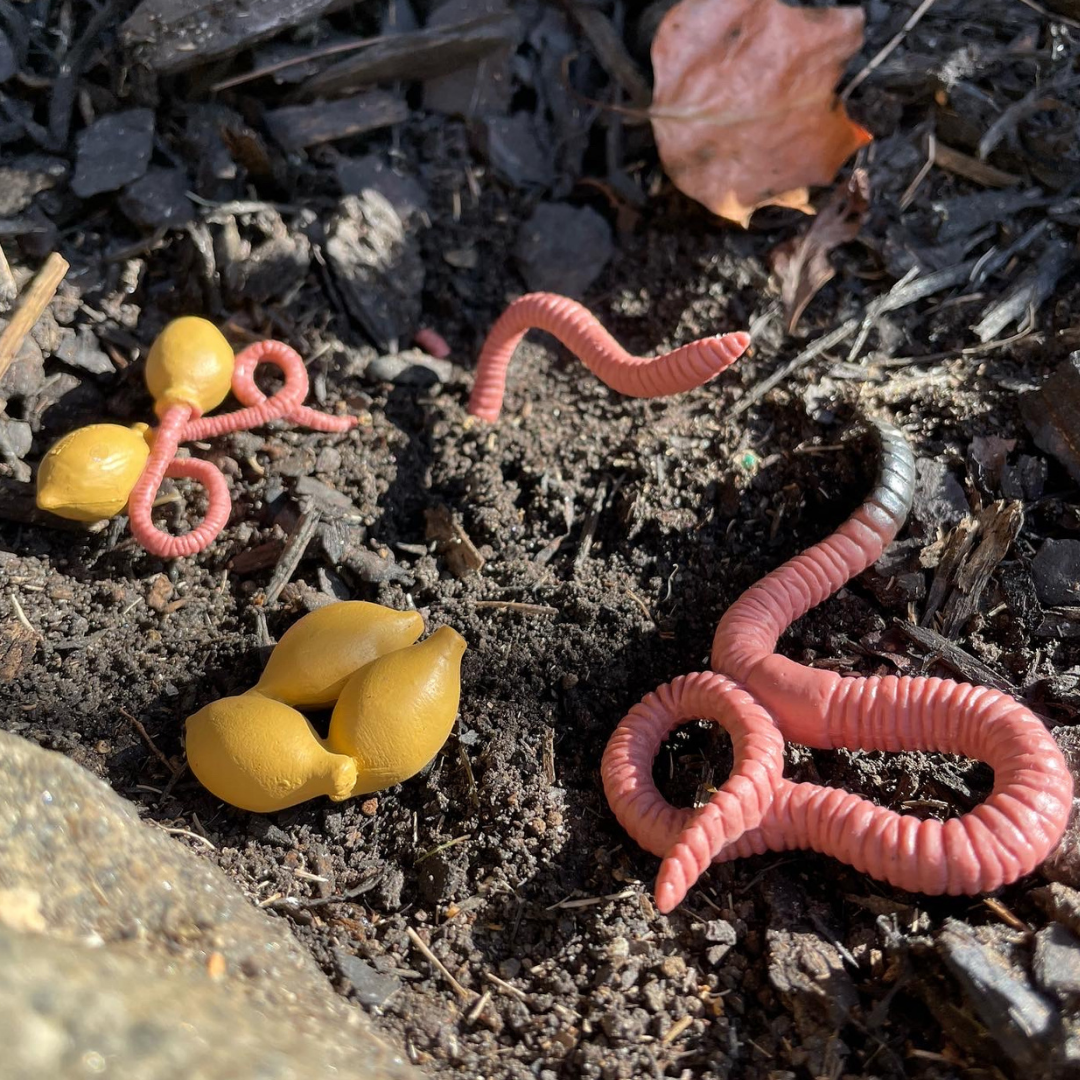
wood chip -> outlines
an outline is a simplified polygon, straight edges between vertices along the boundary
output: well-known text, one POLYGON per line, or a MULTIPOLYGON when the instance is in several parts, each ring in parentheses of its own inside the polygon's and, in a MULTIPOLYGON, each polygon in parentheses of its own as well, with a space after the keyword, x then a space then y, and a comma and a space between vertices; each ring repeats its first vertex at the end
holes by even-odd
POLYGON ((0 683, 11 682, 21 674, 29 665, 38 647, 39 637, 36 632, 27 628, 19 619, 6 619, 0 626, 0 683))
POLYGON ((394 35, 332 65, 303 84, 297 96, 303 100, 336 95, 364 86, 398 79, 420 81, 444 74, 478 61, 498 48, 507 46, 517 39, 521 25, 515 15, 507 12, 488 15, 448 28, 432 28, 394 35))
POLYGON ((347 137, 355 136, 404 122, 411 114, 406 101, 398 95, 382 90, 373 90, 331 102, 318 102, 313 104, 286 106, 266 113, 266 123, 277 142, 287 150, 297 150, 347 137))
POLYGON ((342 0, 276 0, 272 3, 238 3, 234 0, 143 0, 121 28, 121 39, 136 61, 144 64, 159 75, 172 74, 232 55, 293 26, 312 21, 325 13, 342 6, 342 0))
POLYGON ((451 572, 456 577, 461 578, 471 573, 478 572, 484 567, 485 560, 462 527, 455 519, 447 507, 439 506, 425 511, 427 541, 436 543, 436 552, 444 557, 451 572))

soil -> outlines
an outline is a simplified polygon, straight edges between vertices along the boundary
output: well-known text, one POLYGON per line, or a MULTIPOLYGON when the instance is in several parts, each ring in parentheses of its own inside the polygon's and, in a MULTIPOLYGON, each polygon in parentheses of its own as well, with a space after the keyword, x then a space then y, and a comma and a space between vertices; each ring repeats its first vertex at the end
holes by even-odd
MULTIPOLYGON (((878 351, 853 372, 845 345, 814 359, 737 418, 733 405, 818 334, 839 325, 889 286, 878 241, 905 216, 887 199, 859 243, 833 254, 838 273, 812 303, 795 338, 783 338, 768 253, 804 223, 790 212, 760 212, 748 233, 726 226, 665 184, 644 204, 586 300, 619 341, 642 355, 712 333, 764 324, 760 346, 712 385, 674 399, 646 402, 618 398, 542 334, 529 337, 514 360, 505 412, 494 427, 471 422, 465 410, 472 364, 486 330, 522 286, 511 251, 536 196, 486 179, 473 197, 461 179, 474 167, 460 121, 416 115, 397 129, 398 166, 426 179, 431 225, 417 233, 424 265, 423 320, 451 343, 454 376, 426 388, 364 381, 330 342, 364 340, 328 299, 314 266, 284 306, 246 305, 232 327, 286 337, 312 357, 317 393, 362 415, 359 433, 341 437, 276 427, 218 441, 208 453, 231 468, 232 524, 205 555, 166 564, 137 550, 120 522, 90 534, 0 520, 3 589, 41 639, 0 694, 5 728, 73 757, 225 871, 308 947, 345 995, 356 993, 335 950, 359 955, 401 985, 372 1015, 434 1077, 734 1077, 982 1077, 1018 1070, 939 1005, 955 991, 932 943, 943 926, 1002 927, 1002 911, 1038 930, 1049 920, 1032 896, 1038 875, 1002 891, 995 901, 905 895, 811 852, 768 855, 713 868, 671 916, 658 916, 649 898, 657 863, 626 838, 606 807, 598 775, 602 750, 618 719, 651 688, 704 666, 716 618, 744 587, 842 522, 871 483, 874 463, 854 421, 871 413, 902 427, 919 457, 948 464, 973 512, 1002 496, 970 463, 975 437, 1015 439, 1008 458, 1045 461, 1044 490, 1025 502, 1023 528, 956 643, 1037 701, 1052 725, 1077 721, 1076 684, 1050 678, 1080 667, 1080 637, 1018 633, 1003 581, 1023 578, 1043 539, 1080 538, 1076 483, 1034 443, 1019 414, 1018 394, 1036 386, 1077 346, 1080 280, 1066 272, 1024 336, 1000 348, 962 353, 995 287, 925 300, 892 314, 870 339, 878 351), (449 623, 467 638, 460 723, 425 774, 369 800, 314 803, 265 818, 233 810, 212 797, 183 769, 182 720, 215 697, 241 692, 257 680, 268 642, 331 594, 421 610, 430 628, 449 623), (371 550, 390 554, 411 579, 373 583, 329 560, 315 541, 276 603, 263 603, 282 540, 296 522, 298 478, 311 475, 353 502, 371 550), (486 561, 458 578, 427 538, 425 511, 446 507, 486 561), (412 944, 414 929, 469 994, 464 999, 412 944), (595 533, 586 549, 581 538, 596 507, 595 533)), ((894 631, 893 620, 918 619, 935 564, 925 557, 952 523, 915 518, 900 537, 889 572, 858 579, 791 629, 780 646, 788 656, 852 673, 950 673, 894 631)), ((856 789, 883 804, 945 815, 969 810, 991 787, 985 766, 931 756, 810 752, 790 747, 788 776, 856 789)), ((721 781, 731 758, 724 738, 692 725, 661 751, 655 773, 667 796, 685 805, 721 781)), ((105 412, 119 423, 150 417, 139 364, 84 382, 94 392, 49 411, 36 446, 105 412)), ((186 235, 148 254, 134 336, 145 345, 167 316, 194 311, 186 235)), ((918 121, 869 82, 860 116, 883 144, 918 121)), ((917 203, 922 207, 975 190, 969 182, 935 169, 917 203)), ((200 514, 196 492, 158 512, 174 529, 200 514)), ((1020 211, 996 225, 1013 237, 1031 223, 1020 211)), ((611 217, 605 199, 579 199, 611 217)), ((117 289, 115 264, 100 272, 117 289)))

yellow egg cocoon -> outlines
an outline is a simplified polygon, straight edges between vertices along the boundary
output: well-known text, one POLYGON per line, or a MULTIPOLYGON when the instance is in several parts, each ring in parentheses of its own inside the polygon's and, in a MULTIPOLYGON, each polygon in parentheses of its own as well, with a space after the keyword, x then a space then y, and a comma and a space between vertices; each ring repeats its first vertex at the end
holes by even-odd
POLYGON ((255 689, 261 694, 299 708, 323 708, 333 705, 348 680, 357 670, 381 656, 413 644, 424 631, 423 618, 416 612, 402 612, 376 604, 358 601, 347 601, 327 605, 307 614, 288 629, 275 647, 255 689))
POLYGON ((331 752, 354 758, 358 770, 353 796, 383 790, 415 775, 434 758, 450 734, 458 708, 460 696, 460 663, 467 646, 463 637, 450 627, 442 627, 423 642, 388 654, 364 666, 346 682, 333 712, 326 744, 331 752))
POLYGON ((160 417, 173 405, 191 404, 201 415, 221 404, 230 392, 235 359, 233 350, 221 332, 210 321, 189 315, 170 322, 155 339, 146 361, 145 377, 148 388, 155 401, 155 412, 160 417))
POLYGON ((146 464, 150 450, 143 433, 148 429, 143 423, 130 428, 111 424, 97 424, 78 429, 67 434, 49 449, 38 468, 36 501, 39 508, 70 520, 92 522, 112 517, 124 509, 131 492, 146 464))
POLYGON ((351 758, 328 752, 308 720, 293 708, 251 691, 243 695, 218 699, 187 719, 186 726, 186 749, 189 766, 198 780, 215 796, 240 809, 261 813, 277 811, 325 794, 337 802, 350 796, 357 780, 356 766, 351 758))

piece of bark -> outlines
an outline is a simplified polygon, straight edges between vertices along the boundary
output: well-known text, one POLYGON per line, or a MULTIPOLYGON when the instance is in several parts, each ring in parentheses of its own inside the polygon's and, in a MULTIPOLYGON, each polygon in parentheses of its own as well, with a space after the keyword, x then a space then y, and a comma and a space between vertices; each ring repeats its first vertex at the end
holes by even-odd
POLYGON ((1054 373, 1037 390, 1024 394, 1020 399, 1021 414, 1038 447, 1054 456, 1066 469, 1075 481, 1080 482, 1080 351, 1058 366, 1054 373))
POLYGON ((121 27, 121 40, 135 61, 150 67, 158 74, 174 74, 236 53, 291 27, 314 20, 326 13, 349 5, 343 0, 275 0, 271 3, 238 2, 234 0, 144 0, 121 27))
POLYGON ((452 27, 427 29, 393 36, 343 59, 305 82, 297 94, 303 100, 342 93, 383 81, 430 79, 476 62, 495 50, 517 39, 520 24, 516 16, 509 12, 485 16, 452 27))
POLYGON ((1023 524, 1023 507, 1021 503, 999 501, 985 508, 978 516, 978 541, 967 557, 958 565, 950 583, 951 591, 942 611, 942 632, 948 638, 955 638, 961 633, 977 610, 991 576, 1010 549, 1023 524))
POLYGON ((364 329, 383 352, 389 352, 398 339, 410 334, 419 323, 424 268, 414 235, 408 232, 390 202, 376 192, 367 189, 359 196, 348 196, 339 201, 339 208, 326 229, 325 255, 347 311, 364 329))
POLYGON ((407 120, 411 112, 404 99, 387 91, 372 90, 367 92, 330 102, 317 102, 312 104, 286 106, 266 113, 266 121, 271 133, 280 145, 287 150, 298 150, 311 146, 384 128, 407 120))
POLYGON ((140 178, 146 173, 153 148, 155 120, 153 112, 145 107, 110 114, 102 117, 80 132, 76 140, 77 150, 75 174, 71 183, 72 190, 82 199, 102 193, 114 191, 140 178))
POLYGON ((427 541, 436 543, 436 552, 444 557, 451 572, 455 577, 462 578, 483 568, 485 560, 464 529, 454 518, 448 508, 440 506, 425 511, 427 541))
POLYGON ((1076 249, 1074 243, 1062 239, 1050 242, 1028 270, 1023 273, 1012 288, 999 300, 986 309, 981 320, 974 328, 975 335, 984 343, 994 340, 1011 324, 1021 325, 1027 318, 1030 312, 1037 311, 1053 293, 1059 281, 1076 260, 1076 249))

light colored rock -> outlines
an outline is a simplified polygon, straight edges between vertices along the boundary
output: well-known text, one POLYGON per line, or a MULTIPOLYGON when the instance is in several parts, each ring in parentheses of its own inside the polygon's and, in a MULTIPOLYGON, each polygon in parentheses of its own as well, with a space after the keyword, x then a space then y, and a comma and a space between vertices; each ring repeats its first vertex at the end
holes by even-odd
POLYGON ((15 736, 0 732, 0 889, 20 898, 26 918, 0 924, 0 1042, 5 1080, 92 1074, 104 1063, 111 1078, 147 1080, 305 1080, 314 1076, 345 1080, 416 1080, 417 1073, 370 1031, 363 1015, 336 995, 322 972, 281 924, 254 908, 223 874, 162 832, 141 822, 133 808, 98 779, 60 754, 45 751, 15 736))

